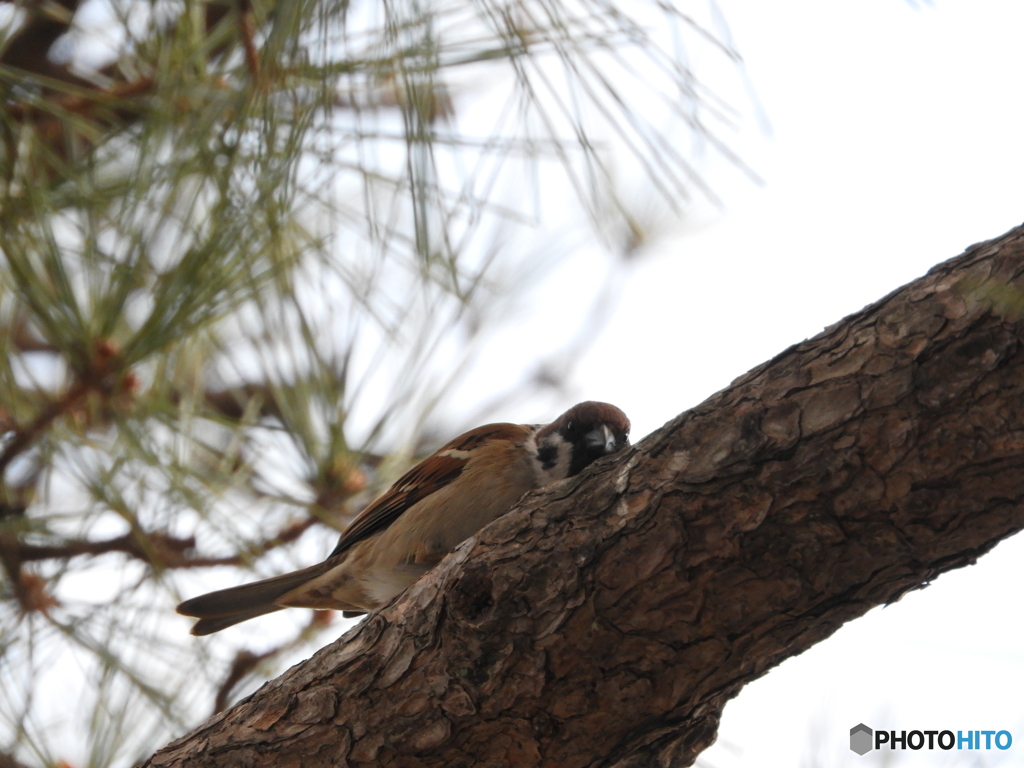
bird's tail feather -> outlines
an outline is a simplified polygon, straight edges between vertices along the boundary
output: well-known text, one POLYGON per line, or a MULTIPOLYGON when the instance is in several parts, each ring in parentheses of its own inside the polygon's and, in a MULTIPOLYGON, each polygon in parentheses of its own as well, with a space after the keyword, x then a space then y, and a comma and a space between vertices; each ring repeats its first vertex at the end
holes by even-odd
POLYGON ((245 611, 225 616, 200 618, 191 629, 191 634, 195 636, 205 636, 255 617, 284 609, 280 606, 272 605, 264 605, 245 611))
POLYGON ((252 618, 282 609, 287 606, 276 605, 277 599, 329 569, 331 565, 321 563, 311 567, 252 583, 216 591, 187 600, 177 606, 178 614, 200 618, 191 631, 192 635, 206 635, 252 618))

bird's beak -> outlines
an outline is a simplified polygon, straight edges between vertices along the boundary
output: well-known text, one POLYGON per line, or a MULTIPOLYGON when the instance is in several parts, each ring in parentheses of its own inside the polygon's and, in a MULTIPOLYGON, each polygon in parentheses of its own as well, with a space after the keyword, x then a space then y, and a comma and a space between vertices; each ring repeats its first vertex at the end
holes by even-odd
POLYGON ((612 453, 616 450, 616 439, 614 433, 605 423, 585 435, 584 442, 588 449, 598 450, 605 455, 612 453))

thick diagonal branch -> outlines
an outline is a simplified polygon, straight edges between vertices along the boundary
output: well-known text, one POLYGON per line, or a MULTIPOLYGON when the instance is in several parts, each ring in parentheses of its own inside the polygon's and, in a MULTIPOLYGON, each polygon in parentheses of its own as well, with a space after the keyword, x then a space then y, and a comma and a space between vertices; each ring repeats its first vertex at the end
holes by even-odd
MULTIPOLYGON (((1019 322, 1024 311, 1024 228, 971 250, 747 374, 697 408, 683 414, 625 454, 599 464, 579 478, 536 494, 471 540, 403 595, 340 640, 153 757, 149 766, 481 766, 686 766, 713 741, 722 707, 745 683, 830 635, 839 625, 975 559, 1024 525, 1024 353, 1019 322)), ((690 329, 654 328, 671 354, 671 337, 690 329)))

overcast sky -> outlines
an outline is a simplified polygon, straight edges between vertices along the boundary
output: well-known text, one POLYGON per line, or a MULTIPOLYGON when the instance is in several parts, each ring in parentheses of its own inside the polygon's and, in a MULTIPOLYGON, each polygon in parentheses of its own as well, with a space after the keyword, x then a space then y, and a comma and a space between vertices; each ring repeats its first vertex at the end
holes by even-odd
MULTIPOLYGON (((724 386, 748 369, 982 240, 994 237, 1024 221, 1024 3, 1011 0, 940 0, 918 7, 900 0, 721 0, 720 4, 771 129, 766 133, 752 124, 733 144, 766 182, 760 188, 727 171, 709 179, 725 200, 726 211, 691 224, 687 230, 664 240, 629 280, 618 313, 575 377, 579 391, 623 406, 640 437, 724 386), (607 361, 629 350, 623 376, 607 378, 607 361)), ((880 765, 878 752, 861 758, 848 750, 849 729, 860 722, 884 729, 1009 729, 1016 740, 1008 752, 897 752, 891 765, 1024 765, 1024 622, 1021 609, 1024 540, 1005 542, 976 566, 942 576, 933 586, 847 625, 832 638, 748 686, 726 709, 718 742, 699 762, 716 768, 880 765)))

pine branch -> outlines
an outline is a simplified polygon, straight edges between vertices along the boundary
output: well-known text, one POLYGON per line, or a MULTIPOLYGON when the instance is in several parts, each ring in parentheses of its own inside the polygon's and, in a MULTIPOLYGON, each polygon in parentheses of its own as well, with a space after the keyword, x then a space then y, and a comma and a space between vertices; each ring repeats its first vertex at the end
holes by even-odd
POLYGON ((125 554, 162 569, 179 569, 235 565, 244 565, 267 552, 296 540, 318 521, 314 516, 289 524, 274 535, 256 544, 243 553, 218 557, 189 554, 197 545, 194 537, 179 538, 156 532, 134 532, 110 539, 94 541, 84 540, 73 540, 51 545, 38 545, 18 542, 13 551, 16 558, 22 562, 73 558, 84 555, 95 556, 115 552, 125 554))

